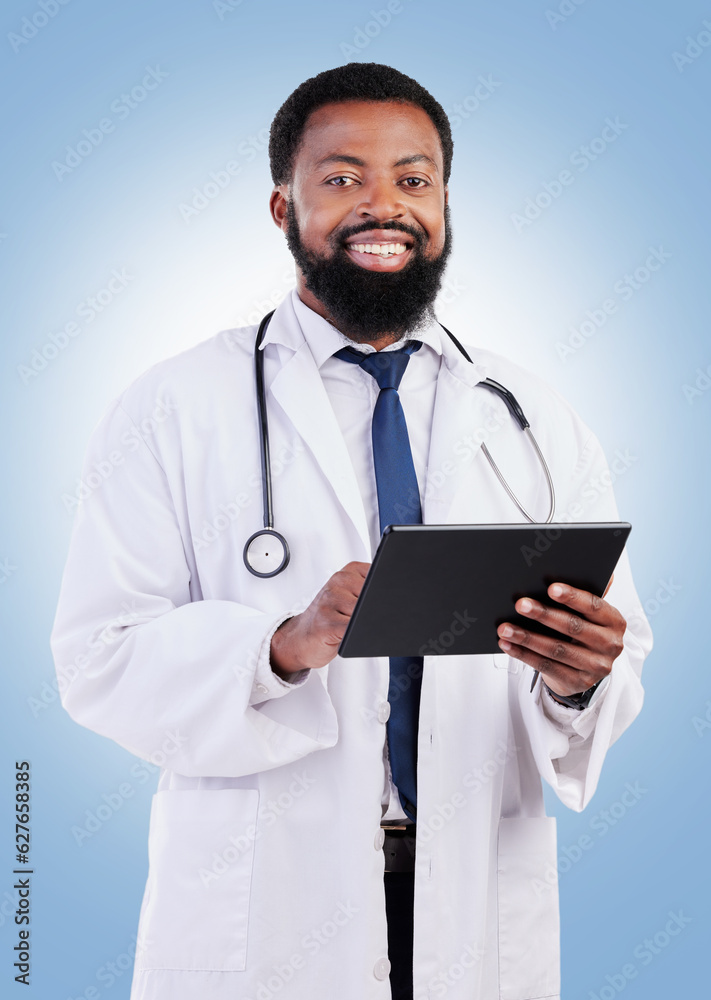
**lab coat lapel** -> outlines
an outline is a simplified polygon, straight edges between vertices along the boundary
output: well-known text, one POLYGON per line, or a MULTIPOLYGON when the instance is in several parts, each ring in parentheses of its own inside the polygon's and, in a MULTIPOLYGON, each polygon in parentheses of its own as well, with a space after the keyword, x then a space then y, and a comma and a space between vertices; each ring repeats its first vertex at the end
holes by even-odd
POLYGON ((442 332, 443 357, 437 384, 430 445, 423 515, 424 523, 448 523, 448 516, 454 500, 463 483, 465 473, 471 467, 471 458, 488 436, 487 426, 498 401, 485 389, 475 389, 477 383, 487 377, 487 368, 474 357, 474 364, 466 360, 447 335, 442 332), (468 457, 467 461, 462 460, 465 453, 468 457))
MULTIPOLYGON (((307 343, 301 335, 301 341, 292 357, 280 368, 268 389, 313 454, 323 474, 327 478, 344 510, 354 525, 363 543, 365 554, 363 558, 369 562, 371 555, 371 547, 366 517, 360 492, 351 460, 318 369, 307 343)), ((276 313, 273 322, 278 319, 276 313)))

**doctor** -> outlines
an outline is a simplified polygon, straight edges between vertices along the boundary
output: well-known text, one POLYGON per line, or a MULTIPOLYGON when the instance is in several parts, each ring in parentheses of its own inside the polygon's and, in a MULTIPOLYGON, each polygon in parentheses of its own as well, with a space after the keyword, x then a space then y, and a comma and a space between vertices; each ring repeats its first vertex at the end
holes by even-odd
POLYGON ((518 396, 552 472, 559 521, 618 520, 601 446, 564 400, 544 384, 498 355, 470 346, 468 362, 436 322, 432 307, 452 244, 447 191, 453 143, 443 108, 414 80, 385 65, 353 64, 319 74, 296 89, 276 115, 271 132, 272 218, 285 235, 297 265, 297 288, 276 310, 262 340, 277 528, 289 540, 290 563, 275 577, 256 577, 243 562, 244 541, 262 528, 262 483, 253 362, 256 327, 225 332, 149 369, 110 405, 90 440, 86 468, 114 453, 116 470, 77 512, 51 643, 66 708, 74 719, 147 760, 173 734, 174 752, 163 769, 151 810, 148 880, 141 910, 132 1000, 384 1000, 401 997, 494 1000, 560 996, 555 820, 544 815, 542 778, 571 809, 582 810, 595 791, 606 751, 639 712, 643 697, 639 676, 651 638, 624 555, 605 601, 564 585, 550 592, 550 607, 519 602, 516 609, 561 633, 555 640, 501 626, 501 654, 424 658, 418 681, 416 826, 393 780, 388 750, 388 659, 341 660, 336 652, 379 538, 378 495, 371 431, 379 386, 366 369, 343 359, 346 345, 365 354, 421 345, 409 354, 399 388, 425 523, 486 523, 524 520, 481 453, 484 441, 524 507, 541 521, 547 517, 548 493, 541 465, 502 401, 476 384, 491 376, 518 396), (395 864, 387 845, 410 843, 395 864))

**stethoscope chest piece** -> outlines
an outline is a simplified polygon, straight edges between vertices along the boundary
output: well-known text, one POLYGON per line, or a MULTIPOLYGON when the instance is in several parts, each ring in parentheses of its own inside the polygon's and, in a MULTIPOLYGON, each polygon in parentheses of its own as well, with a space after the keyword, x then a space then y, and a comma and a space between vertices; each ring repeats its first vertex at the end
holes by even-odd
POLYGON ((289 562, 290 554, 287 542, 283 535, 271 528, 263 528, 251 535, 246 542, 243 552, 243 557, 246 567, 253 575, 264 578, 273 577, 285 569, 289 562))

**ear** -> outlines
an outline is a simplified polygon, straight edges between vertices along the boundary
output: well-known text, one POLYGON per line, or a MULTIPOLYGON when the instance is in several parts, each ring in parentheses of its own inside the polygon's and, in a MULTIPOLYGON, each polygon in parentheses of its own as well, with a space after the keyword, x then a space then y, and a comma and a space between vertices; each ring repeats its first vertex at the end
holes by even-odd
POLYGON ((270 197, 269 205, 272 218, 278 228, 285 232, 287 227, 286 220, 286 213, 289 194, 288 185, 279 185, 274 188, 270 197))
POLYGON ((448 198, 449 190, 448 185, 445 185, 444 190, 444 201, 445 205, 448 205, 448 198))

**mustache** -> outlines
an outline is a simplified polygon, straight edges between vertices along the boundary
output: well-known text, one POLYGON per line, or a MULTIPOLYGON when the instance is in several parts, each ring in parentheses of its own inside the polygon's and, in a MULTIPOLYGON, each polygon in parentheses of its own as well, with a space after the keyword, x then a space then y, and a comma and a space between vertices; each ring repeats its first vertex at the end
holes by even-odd
POLYGON ((422 233, 411 226, 401 223, 388 222, 380 223, 369 222, 358 226, 349 227, 340 231, 332 236, 332 241, 336 246, 340 246, 353 237, 358 235, 363 232, 371 231, 374 229, 398 232, 408 235, 414 240, 417 247, 421 246, 425 239, 422 233))

